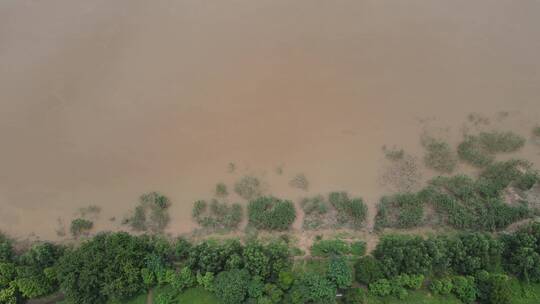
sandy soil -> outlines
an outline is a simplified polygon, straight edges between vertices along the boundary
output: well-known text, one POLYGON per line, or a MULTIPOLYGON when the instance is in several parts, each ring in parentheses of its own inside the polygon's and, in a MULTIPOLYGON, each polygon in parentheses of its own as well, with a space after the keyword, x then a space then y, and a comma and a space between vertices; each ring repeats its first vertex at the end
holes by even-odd
MULTIPOLYGON (((533 125, 540 122, 540 2, 534 0, 512 1, 425 0, 399 1, 377 0, 316 1, 248 0, 223 1, 61 0, 4 0, 0 4, 0 230, 21 238, 57 239, 58 219, 68 224, 80 208, 94 203, 102 208, 94 231, 121 229, 120 219, 132 209, 141 193, 154 190, 163 192, 172 199, 170 234, 184 233, 193 229, 190 213, 193 200, 210 197, 217 181, 231 185, 244 174, 253 174, 265 181, 267 193, 297 200, 304 196, 342 189, 363 197, 372 208, 382 194, 393 190, 379 182, 388 166, 380 147, 397 145, 421 160, 420 136, 424 131, 445 137, 455 145, 465 128, 512 129, 528 136, 533 125), (289 187, 289 180, 299 173, 304 173, 310 182, 309 192, 289 187), (487 119, 468 123, 467 114, 478 113, 487 119), (238 167, 233 174, 227 171, 231 161, 238 167), (275 172, 280 165, 284 168, 281 175, 275 172)), ((539 164, 540 146, 528 144, 520 154, 539 164)), ((420 167, 423 180, 434 174, 420 167)))

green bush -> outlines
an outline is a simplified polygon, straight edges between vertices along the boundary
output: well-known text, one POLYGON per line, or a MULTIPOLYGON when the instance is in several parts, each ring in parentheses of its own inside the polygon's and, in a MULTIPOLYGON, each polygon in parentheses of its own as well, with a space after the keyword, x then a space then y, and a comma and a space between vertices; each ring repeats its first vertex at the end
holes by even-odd
POLYGON ((223 304, 235 304, 242 303, 245 299, 247 295, 250 278, 249 273, 245 270, 232 269, 232 270, 222 272, 217 275, 214 284, 214 288, 216 294, 223 304))
POLYGON ((234 189, 237 194, 241 197, 247 200, 251 200, 258 197, 262 194, 262 187, 261 183, 257 177, 251 176, 244 176, 236 183, 234 189))
POLYGON ((451 279, 449 278, 444 278, 440 280, 434 280, 431 282, 430 289, 434 294, 443 295, 447 295, 451 293, 453 289, 453 284, 451 279))
POLYGON ((327 278, 332 282, 340 289, 344 289, 349 287, 352 285, 353 277, 352 269, 350 267, 342 256, 333 256, 330 260, 327 270, 327 278))
POLYGON ((340 225, 348 225, 354 229, 360 229, 365 221, 367 213, 367 207, 361 198, 351 199, 346 192, 332 192, 329 196, 329 202, 334 208, 337 212, 337 220, 340 225))
POLYGON ((390 282, 386 279, 380 279, 372 283, 369 284, 369 290, 373 295, 382 297, 390 295, 392 291, 392 287, 390 282))
POLYGON ((347 289, 344 295, 344 303, 347 304, 363 304, 367 303, 367 296, 365 291, 361 288, 353 288, 355 287, 347 289))
POLYGON ((384 277, 384 273, 383 272, 379 261, 372 256, 368 255, 360 258, 356 263, 354 267, 355 267, 355 277, 358 282, 368 285, 384 277))
POLYGON ((304 198, 300 204, 304 214, 303 229, 310 230, 314 230, 324 228, 328 215, 329 208, 328 204, 323 196, 319 195, 312 198, 304 198))
POLYGON ((365 242, 363 241, 356 241, 351 244, 351 253, 354 255, 358 256, 362 256, 366 254, 367 247, 365 242))
POLYGON ((77 218, 71 222, 70 229, 71 234, 75 237, 78 237, 83 234, 87 234, 92 228, 93 226, 93 222, 89 220, 81 218, 77 218))
POLYGON ((451 173, 455 170, 457 163, 457 157, 448 143, 432 138, 425 138, 422 143, 426 151, 424 158, 424 162, 427 167, 432 169, 441 173, 451 173))
POLYGON ((452 291, 456 296, 459 299, 464 303, 472 303, 476 300, 478 292, 475 285, 475 281, 473 277, 457 276, 453 278, 453 289, 452 291))
POLYGON ((300 275, 300 276, 294 283, 289 293, 286 303, 308 303, 327 304, 335 303, 336 293, 336 287, 325 277, 315 273, 309 272, 300 275))
POLYGON ((217 185, 216 183, 215 194, 218 197, 224 197, 228 196, 228 192, 227 187, 224 183, 218 183, 217 185))
POLYGON ((274 197, 261 197, 249 202, 248 206, 249 224, 258 229, 277 230, 288 230, 296 218, 296 213, 294 205, 291 201, 278 199, 274 197))

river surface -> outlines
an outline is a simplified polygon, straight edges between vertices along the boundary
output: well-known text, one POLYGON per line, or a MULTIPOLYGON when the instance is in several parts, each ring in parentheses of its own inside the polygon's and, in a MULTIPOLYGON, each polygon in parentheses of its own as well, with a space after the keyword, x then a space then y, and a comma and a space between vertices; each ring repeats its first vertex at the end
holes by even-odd
MULTIPOLYGON (((102 208, 93 231, 124 229, 119 221, 134 208, 141 193, 156 190, 170 197, 173 204, 170 212, 172 220, 166 232, 177 234, 192 230, 191 209, 194 199, 211 198, 216 182, 226 182, 230 192, 235 181, 245 174, 258 176, 265 184, 265 193, 296 200, 307 195, 343 190, 363 197, 372 210, 381 195, 393 191, 381 179, 388 165, 381 146, 399 147, 419 160, 422 180, 435 174, 422 167, 421 133, 444 138, 456 146, 464 131, 479 129, 514 130, 529 139, 532 127, 540 122, 540 1, 466 0, 349 0, 332 1, 310 0, 237 0, 225 1, 177 0, 90 0, 1 0, 0 13, 0 230, 20 238, 59 239, 58 226, 68 225, 82 207, 95 204, 102 208), (302 172, 310 182, 308 192, 290 187, 289 180, 302 172), (472 124, 467 117, 471 112, 481 118, 472 124), (235 164, 235 172, 229 172, 229 163, 235 164)), ((520 154, 534 163, 540 163, 540 147, 529 141, 520 154)), ((230 201, 242 201, 233 195, 230 201)))

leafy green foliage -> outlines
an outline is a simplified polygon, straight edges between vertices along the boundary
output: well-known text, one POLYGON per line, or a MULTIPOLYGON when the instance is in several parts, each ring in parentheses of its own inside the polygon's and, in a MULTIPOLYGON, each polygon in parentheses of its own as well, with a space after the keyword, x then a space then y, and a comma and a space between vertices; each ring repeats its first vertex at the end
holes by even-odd
POLYGON ((366 292, 361 288, 350 288, 345 291, 343 302, 346 304, 363 304, 367 303, 367 299, 366 292))
POLYGON ((207 201, 201 200, 194 202, 193 212, 192 213, 194 218, 201 227, 208 229, 229 231, 237 229, 242 220, 243 215, 242 206, 239 204, 234 204, 230 205, 225 202, 221 203, 213 199, 208 207, 207 201))
POLYGON ((217 275, 215 280, 214 287, 216 294, 223 304, 233 304, 242 303, 245 299, 247 295, 250 278, 249 273, 245 270, 232 269, 232 270, 222 272, 217 275))
POLYGON ((89 220, 81 218, 77 218, 71 222, 70 229, 71 234, 75 237, 78 237, 83 234, 88 234, 89 230, 91 230, 93 226, 93 222, 89 220))
POLYGON ((409 228, 416 227, 422 224, 424 213, 424 202, 419 194, 405 193, 403 194, 398 194, 390 197, 386 196, 382 198, 378 206, 378 212, 375 219, 375 229, 379 230, 386 227, 401 228, 409 228))
POLYGON ((392 287, 390 282, 386 279, 381 279, 369 284, 369 289, 372 294, 382 297, 390 295, 392 291, 392 287))
POLYGON ((0 234, 0 262, 8 262, 12 260, 14 254, 13 249, 13 245, 11 240, 1 233, 0 234))
POLYGON ((332 239, 330 240, 323 240, 315 241, 310 249, 313 256, 328 257, 334 255, 342 255, 351 253, 351 248, 350 244, 342 240, 338 239, 332 239))
POLYGON ((244 176, 235 184, 234 189, 237 194, 241 197, 247 200, 251 200, 256 198, 262 195, 262 187, 261 183, 257 177, 251 176, 244 176))
POLYGON ((367 212, 367 207, 361 198, 350 199, 346 192, 332 192, 329 196, 329 202, 334 208, 337 212, 337 220, 340 225, 347 225, 354 229, 358 229, 361 228, 366 218, 367 212))
POLYGON ((443 141, 432 138, 426 138, 421 142, 426 150, 426 153, 424 157, 424 162, 427 167, 441 173, 452 173, 455 169, 457 165, 457 157, 452 149, 449 144, 443 141))
POLYGON ((467 277, 463 276, 457 276, 453 278, 453 287, 452 291, 457 297, 459 299, 464 303, 473 303, 476 299, 478 294, 478 290, 476 289, 474 277, 468 276, 467 277))
POLYGON ((294 205, 291 201, 278 199, 274 197, 261 197, 249 202, 248 207, 249 223, 257 229, 276 230, 287 230, 296 218, 296 213, 294 205))
POLYGON ((328 304, 335 303, 336 289, 332 282, 323 276, 316 273, 308 272, 300 275, 300 276, 294 283, 288 296, 288 302, 296 304, 297 303, 305 303, 328 304))
POLYGON ((435 294, 443 295, 447 295, 451 293, 453 289, 453 283, 451 279, 449 278, 442 278, 444 279, 437 280, 433 280, 430 286, 430 290, 435 294))

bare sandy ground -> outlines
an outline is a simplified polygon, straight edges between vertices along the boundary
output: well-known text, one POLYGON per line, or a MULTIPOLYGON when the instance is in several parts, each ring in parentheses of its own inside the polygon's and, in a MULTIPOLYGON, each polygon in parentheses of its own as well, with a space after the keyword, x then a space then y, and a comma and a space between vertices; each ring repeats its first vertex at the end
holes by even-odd
MULTIPOLYGON (((392 190, 379 183, 387 164, 380 149, 384 145, 402 147, 410 154, 421 159, 420 134, 431 131, 455 144, 461 137, 468 113, 480 113, 488 118, 490 124, 467 127, 513 129, 528 137, 531 127, 540 121, 540 2, 531 0, 517 1, 422 1, 352 1, 261 1, 71 0, 4 0, 0 4, 0 230, 22 238, 56 239, 57 218, 68 224, 80 208, 94 203, 102 208, 94 230, 121 229, 120 219, 134 207, 141 192, 157 190, 172 198, 170 234, 188 232, 194 227, 190 217, 193 200, 210 197, 217 181, 231 185, 244 174, 253 174, 264 180, 267 193, 297 200, 303 196, 344 189, 365 199, 372 208, 382 194, 392 190), (289 179, 303 172, 311 183, 308 192, 289 187, 289 179), (235 173, 228 173, 229 162, 237 164, 235 173), (282 175, 275 172, 282 165, 282 175)), ((520 154, 536 163, 540 163, 539 147, 529 143, 520 154)), ((421 168, 424 180, 434 174, 421 168)))

